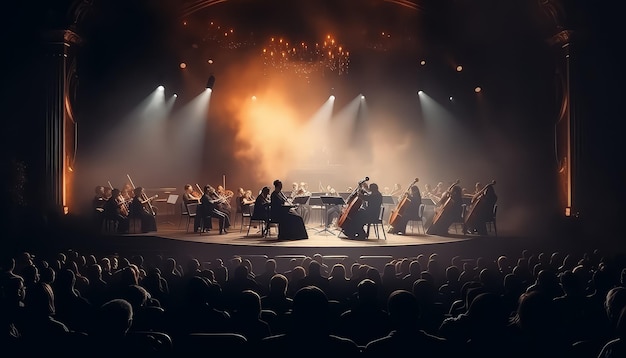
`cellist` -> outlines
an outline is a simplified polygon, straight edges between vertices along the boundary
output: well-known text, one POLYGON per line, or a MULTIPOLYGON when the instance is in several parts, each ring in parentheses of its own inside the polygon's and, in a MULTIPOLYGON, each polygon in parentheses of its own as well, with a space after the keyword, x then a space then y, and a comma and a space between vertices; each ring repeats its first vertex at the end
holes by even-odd
POLYGON ((406 196, 405 206, 403 208, 403 214, 397 217, 397 218, 393 224, 394 225, 389 228, 388 232, 394 234, 401 234, 406 232, 406 226, 409 220, 415 220, 419 219, 419 209, 421 202, 421 194, 419 189, 417 185, 412 185, 409 190, 409 191, 405 193, 401 200, 406 196))

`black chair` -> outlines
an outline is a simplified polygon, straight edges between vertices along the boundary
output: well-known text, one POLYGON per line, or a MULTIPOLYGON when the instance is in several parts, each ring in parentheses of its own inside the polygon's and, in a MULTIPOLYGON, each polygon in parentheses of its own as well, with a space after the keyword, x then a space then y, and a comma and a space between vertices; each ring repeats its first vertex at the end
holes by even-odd
POLYGON ((420 231, 420 227, 421 225, 422 233, 425 234, 425 229, 423 220, 423 216, 425 208, 425 204, 420 204, 418 211, 418 218, 409 220, 409 221, 411 228, 411 233, 413 233, 414 226, 415 224, 413 223, 417 223, 418 233, 419 235, 420 231))
POLYGON ((225 353, 229 356, 236 357, 245 356, 248 348, 247 340, 243 335, 235 333, 191 333, 176 340, 175 356, 198 356, 198 352, 206 352, 225 353))
POLYGON ((240 204, 238 204, 238 215, 241 219, 240 233, 241 232, 242 232, 246 217, 248 220, 248 229, 251 223, 251 219, 254 208, 254 204, 243 206, 240 204))
POLYGON ((486 222, 486 225, 489 232, 491 232, 492 229, 492 227, 496 237, 498 237, 497 230, 496 220, 497 208, 498 207, 497 204, 494 204, 492 218, 491 216, 491 220, 486 222))
POLYGON ((195 217, 197 216, 197 212, 199 204, 197 203, 188 203, 187 205, 186 203, 187 219, 186 231, 188 234, 189 230, 189 225, 195 221, 195 217))
POLYGON ((385 207, 381 205, 379 215, 376 221, 367 223, 367 233, 369 237, 370 227, 370 226, 374 226, 374 231, 377 239, 380 239, 379 231, 379 227, 381 228, 380 229, 383 233, 384 239, 387 240, 383 222, 385 207))
POLYGON ((246 236, 250 236, 250 228, 256 223, 259 227, 259 231, 262 237, 265 237, 267 233, 267 229, 269 221, 269 210, 270 208, 268 204, 264 210, 256 208, 252 205, 251 213, 249 218, 249 222, 246 236))
POLYGON ((458 233, 458 229, 459 225, 461 226, 461 230, 464 236, 466 233, 464 229, 465 227, 465 221, 464 221, 467 210, 467 206, 466 204, 462 204, 462 208, 460 217, 453 221, 452 225, 454 225, 455 233, 459 234, 458 233))
POLYGON ((189 215, 188 209, 186 203, 183 201, 181 201, 181 214, 178 227, 180 230, 180 226, 182 225, 182 223, 184 217, 189 215))

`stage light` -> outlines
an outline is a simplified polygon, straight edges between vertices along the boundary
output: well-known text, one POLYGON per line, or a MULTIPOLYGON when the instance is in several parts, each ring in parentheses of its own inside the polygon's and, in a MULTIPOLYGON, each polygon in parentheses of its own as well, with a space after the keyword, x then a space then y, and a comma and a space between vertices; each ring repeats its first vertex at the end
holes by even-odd
POLYGON ((463 70, 463 66, 459 65, 456 67, 456 71, 458 72, 461 72, 463 70))
POLYGON ((420 65, 424 66, 426 63, 426 61, 425 60, 421 60, 420 63, 420 65))
POLYGON ((163 91, 164 90, 164 86, 161 85, 156 88, 160 91, 163 91))
POLYGON ((453 102, 454 100, 454 99, 451 95, 449 98, 449 101, 453 102))
POLYGON ((361 100, 364 100, 365 98, 365 96, 363 95, 361 95, 361 100))
POLYGON ((173 97, 176 98, 177 96, 176 92, 175 94, 174 92, 173 97))
POLYGON ((213 89, 213 87, 215 83, 215 78, 212 74, 208 79, 207 81, 206 88, 209 89, 213 89))
POLYGON ((213 60, 211 59, 210 59, 206 62, 209 64, 213 64, 213 60))
POLYGON ((253 95, 252 98, 251 96, 252 101, 256 101, 257 99, 257 97, 253 95))
POLYGON ((329 99, 334 101, 335 100, 335 96, 334 95, 330 95, 329 98, 329 99))
POLYGON ((423 92, 424 91, 420 90, 416 93, 419 95, 423 94, 423 92))
POLYGON ((482 91, 481 87, 477 86, 477 88, 476 86, 474 90, 477 94, 478 93, 482 91))
POLYGON ((179 64, 179 66, 181 69, 185 69, 187 67, 186 63, 182 62, 179 64))

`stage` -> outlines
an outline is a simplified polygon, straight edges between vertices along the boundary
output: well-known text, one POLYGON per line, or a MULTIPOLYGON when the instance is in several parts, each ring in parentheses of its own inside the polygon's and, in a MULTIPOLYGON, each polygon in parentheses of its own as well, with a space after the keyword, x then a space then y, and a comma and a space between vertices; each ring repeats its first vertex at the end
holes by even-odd
POLYGON ((452 225, 447 236, 427 235, 415 227, 412 234, 409 227, 408 233, 400 235, 385 233, 379 230, 379 239, 375 234, 374 229, 370 228, 370 237, 366 240, 353 240, 337 234, 337 229, 330 232, 320 232, 323 227, 312 226, 307 229, 310 238, 301 240, 278 241, 275 228, 271 228, 271 236, 262 237, 258 227, 251 227, 248 235, 247 225, 240 229, 240 224, 232 227, 227 234, 220 235, 217 229, 202 233, 187 232, 184 219, 181 225, 177 220, 158 223, 158 231, 144 234, 103 234, 101 238, 102 248, 109 254, 118 253, 127 256, 132 254, 171 256, 181 259, 192 257, 206 262, 216 258, 228 259, 238 256, 251 259, 257 268, 268 258, 275 258, 280 266, 285 267, 290 259, 321 254, 328 263, 339 262, 346 263, 359 262, 368 264, 382 270, 384 264, 396 258, 415 257, 420 254, 429 255, 436 252, 446 263, 453 256, 473 257, 484 256, 514 255, 529 242, 510 236, 496 236, 493 231, 487 236, 463 235, 459 226, 457 233, 452 225))

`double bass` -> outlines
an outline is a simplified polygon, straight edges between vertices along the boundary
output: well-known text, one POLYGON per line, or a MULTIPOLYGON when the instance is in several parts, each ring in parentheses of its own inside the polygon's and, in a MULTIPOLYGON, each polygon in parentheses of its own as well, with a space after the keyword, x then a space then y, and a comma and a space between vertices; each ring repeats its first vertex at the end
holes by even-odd
POLYGON ((493 210, 493 206, 497 198, 494 194, 491 198, 486 196, 487 190, 497 183, 494 180, 473 196, 470 208, 466 214, 464 220, 464 231, 468 230, 479 229, 487 219, 485 213, 491 214, 493 210))
POLYGON ((396 207, 392 212, 390 216, 389 223, 390 226, 395 227, 398 221, 405 213, 406 209, 409 205, 411 203, 411 199, 409 197, 410 190, 412 186, 416 184, 419 180, 419 178, 415 178, 415 179, 412 183, 408 185, 407 190, 402 195, 402 199, 398 203, 396 207))
POLYGON ((337 221, 337 226, 341 228, 342 230, 346 230, 349 226, 349 224, 354 216, 356 214, 363 203, 363 200, 359 196, 362 189, 361 187, 364 182, 369 181, 369 177, 365 177, 363 180, 359 181, 356 187, 348 197, 347 201, 347 206, 345 207, 337 221))
MULTIPOLYGON (((446 191, 442 196, 440 203, 443 202, 443 204, 436 212, 432 223, 427 230, 427 234, 434 235, 446 235, 449 227, 455 220, 456 213, 455 212, 455 205, 462 205, 459 203, 455 203, 455 201, 451 195, 453 190, 456 188, 461 181, 457 179, 446 191)), ((462 219, 459 212, 459 216, 458 220, 462 219)))

